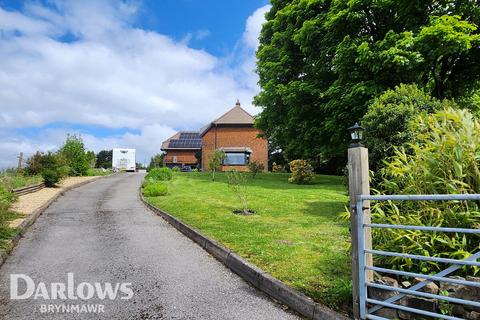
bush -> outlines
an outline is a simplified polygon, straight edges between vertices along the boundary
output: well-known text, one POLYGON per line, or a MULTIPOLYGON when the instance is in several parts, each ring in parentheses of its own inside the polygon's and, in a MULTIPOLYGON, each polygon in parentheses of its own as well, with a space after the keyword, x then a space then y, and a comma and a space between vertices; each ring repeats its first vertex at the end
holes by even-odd
POLYGON ((264 169, 264 165, 261 163, 257 161, 251 161, 248 165, 249 170, 252 176, 252 178, 255 178, 258 173, 263 172, 264 169))
POLYGON ((38 152, 28 160, 27 172, 31 174, 38 173, 42 176, 43 180, 48 187, 52 187, 62 178, 67 175, 69 171, 69 167, 66 165, 66 161, 62 155, 49 152, 45 154, 38 152))
POLYGON ((161 168, 154 168, 149 171, 145 178, 146 180, 161 181, 167 181, 172 179, 173 175, 171 168, 163 167, 161 168))
POLYGON ((272 172, 277 173, 282 173, 286 172, 285 167, 276 163, 277 162, 273 162, 272 167, 272 172))
POLYGON ((173 172, 180 172, 181 171, 180 167, 176 166, 175 165, 172 169, 173 172))
POLYGON ((315 178, 315 174, 311 165, 305 160, 297 159, 299 160, 294 160, 289 163, 291 174, 288 180, 289 182, 297 184, 306 184, 310 182, 315 178))
POLYGON ((415 85, 403 85, 403 84, 392 90, 388 90, 375 100, 369 107, 368 111, 363 118, 361 123, 365 130, 365 141, 366 145, 369 149, 369 164, 371 169, 376 172, 382 165, 382 161, 394 155, 394 150, 396 147, 405 146, 407 151, 409 151, 407 143, 412 141, 416 133, 410 129, 409 124, 411 120, 420 114, 425 114, 434 112, 443 109, 443 106, 452 105, 454 103, 447 101, 440 101, 433 98, 420 89, 415 85))
POLYGON ((53 187, 60 181, 61 177, 61 175, 59 171, 54 169, 46 169, 42 171, 42 177, 44 182, 47 187, 53 187))
MULTIPOLYGON (((480 122, 467 111, 449 108, 430 115, 421 115, 412 121, 410 129, 417 133, 410 146, 412 153, 407 153, 404 148, 397 149, 394 156, 389 160, 382 172, 383 181, 379 184, 379 192, 385 194, 455 194, 480 193, 480 135, 480 122)), ((403 201, 401 202, 377 202, 372 208, 372 220, 377 223, 465 228, 480 228, 480 210, 479 203, 474 201, 403 201)), ((410 230, 373 229, 374 246, 379 250, 391 251, 445 258, 464 259, 479 250, 480 235, 468 234, 425 232, 410 230)), ((379 264, 391 268, 428 274, 437 272, 445 266, 437 263, 392 257, 378 257, 379 264)), ((463 272, 477 275, 480 271, 479 267, 464 267, 463 272)))
POLYGON ((167 195, 168 193, 168 187, 166 184, 160 183, 148 183, 144 185, 143 194, 148 197, 163 196, 167 195))

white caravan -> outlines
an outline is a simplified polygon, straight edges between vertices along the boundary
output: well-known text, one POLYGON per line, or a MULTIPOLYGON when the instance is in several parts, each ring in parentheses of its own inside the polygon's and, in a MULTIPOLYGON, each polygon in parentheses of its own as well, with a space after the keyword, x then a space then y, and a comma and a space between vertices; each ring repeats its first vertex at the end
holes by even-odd
POLYGON ((136 161, 135 154, 136 150, 134 149, 117 148, 113 148, 112 157, 112 168, 118 170, 123 170, 135 172, 136 170, 136 161))

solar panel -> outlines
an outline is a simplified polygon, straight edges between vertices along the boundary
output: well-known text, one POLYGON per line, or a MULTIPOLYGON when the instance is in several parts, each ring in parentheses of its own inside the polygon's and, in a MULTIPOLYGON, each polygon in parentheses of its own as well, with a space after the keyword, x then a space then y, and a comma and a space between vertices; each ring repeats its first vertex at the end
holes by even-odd
POLYGON ((179 138, 180 139, 174 139, 170 140, 169 144, 169 148, 200 148, 201 146, 201 138, 199 133, 197 132, 181 132, 179 138))

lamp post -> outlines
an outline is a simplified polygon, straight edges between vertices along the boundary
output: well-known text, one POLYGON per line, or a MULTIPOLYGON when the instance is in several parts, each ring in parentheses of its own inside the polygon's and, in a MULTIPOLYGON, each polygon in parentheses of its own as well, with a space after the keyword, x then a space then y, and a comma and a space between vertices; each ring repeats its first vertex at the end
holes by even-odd
MULTIPOLYGON (((348 128, 351 139, 351 143, 348 149, 348 164, 349 182, 350 214, 351 238, 352 272, 353 296, 353 304, 354 318, 359 320, 360 314, 360 303, 359 276, 360 272, 366 272, 363 270, 359 270, 358 255, 358 239, 359 227, 357 221, 357 214, 356 209, 357 199, 359 195, 370 195, 369 179, 368 149, 364 147, 362 142, 364 130, 357 122, 352 127, 348 128)), ((370 204, 365 200, 363 208, 363 223, 366 224, 370 223, 370 204)), ((371 249, 371 233, 369 228, 366 228, 364 233, 365 235, 365 249, 371 249)), ((372 265, 372 258, 371 254, 366 254, 365 261, 365 265, 372 265)), ((372 273, 367 271, 366 276, 366 281, 372 281, 372 273)))
POLYGON ((352 141, 351 142, 350 148, 358 147, 362 147, 364 146, 362 142, 364 130, 364 128, 359 125, 358 122, 353 125, 353 126, 348 128, 347 130, 348 130, 351 136, 352 141))

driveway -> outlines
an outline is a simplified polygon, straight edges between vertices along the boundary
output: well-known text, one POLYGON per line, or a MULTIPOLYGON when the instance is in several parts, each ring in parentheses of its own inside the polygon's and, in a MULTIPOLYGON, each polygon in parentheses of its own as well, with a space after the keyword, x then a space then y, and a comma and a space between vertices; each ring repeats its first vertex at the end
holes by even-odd
MULTIPOLYGON (((242 280, 144 206, 138 198, 138 190, 144 174, 119 174, 93 182, 68 192, 51 205, 29 230, 0 270, 0 319, 257 319, 299 319, 294 315, 286 312, 277 304, 242 280), (20 300, 10 300, 10 274, 24 274, 33 280, 35 291, 30 297, 20 300), (99 299, 96 285, 104 289, 107 282, 114 288, 118 284, 124 286, 115 299, 99 299), (93 298, 72 300, 80 287, 80 297, 88 296, 90 287, 95 288, 93 298), (74 277, 73 292, 68 292, 67 273, 74 277), (60 288, 51 289, 52 283, 60 283, 67 287, 67 292, 62 293, 60 288), (96 313, 86 311, 87 306, 91 308, 97 307, 96 313), (133 295, 129 300, 128 289, 132 289, 133 295), (53 290, 58 298, 52 301, 53 290), (102 304, 105 312, 98 311, 102 304)), ((18 294, 26 293, 27 287, 24 280, 19 280, 18 294)))

